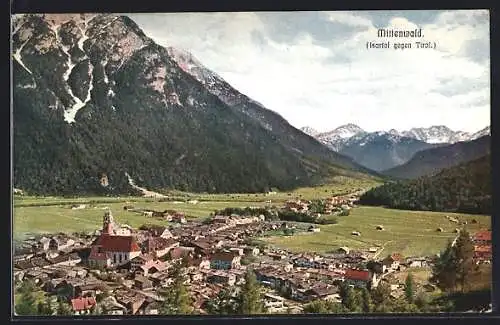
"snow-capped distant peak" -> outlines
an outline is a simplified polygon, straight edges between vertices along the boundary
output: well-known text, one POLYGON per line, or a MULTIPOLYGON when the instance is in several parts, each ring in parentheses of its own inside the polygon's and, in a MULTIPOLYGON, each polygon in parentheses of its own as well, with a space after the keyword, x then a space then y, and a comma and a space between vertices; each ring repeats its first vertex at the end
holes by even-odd
POLYGON ((301 131, 309 135, 314 137, 318 135, 321 132, 319 132, 315 129, 311 127, 306 126, 299 129, 301 130, 301 131))
POLYGON ((364 130, 355 124, 350 123, 336 128, 333 132, 333 133, 337 134, 340 138, 349 138, 357 134, 364 132, 364 130))

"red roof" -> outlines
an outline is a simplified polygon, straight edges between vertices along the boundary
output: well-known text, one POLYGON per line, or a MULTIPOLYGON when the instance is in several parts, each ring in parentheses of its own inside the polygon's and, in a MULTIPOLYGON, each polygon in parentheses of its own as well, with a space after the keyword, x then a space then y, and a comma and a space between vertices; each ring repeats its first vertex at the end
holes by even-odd
POLYGON ((400 254, 398 253, 394 253, 390 255, 392 256, 391 257, 393 261, 401 261, 403 258, 404 257, 400 254))
POLYGON ((491 241, 491 231, 483 231, 476 233, 474 236, 474 241, 491 241))
POLYGON ((80 298, 76 298, 71 300, 72 308, 75 311, 81 311, 90 309, 92 306, 96 305, 96 301, 94 297, 82 297, 80 298))
POLYGON ((478 246, 474 246, 474 251, 480 253, 490 253, 492 252, 491 245, 480 245, 478 246))
POLYGON ((137 252, 141 250, 138 245, 133 236, 117 236, 101 235, 96 241, 93 245, 98 246, 102 246, 103 250, 109 252, 137 252))
POLYGON ((361 270, 347 269, 345 273, 345 278, 352 280, 357 280, 366 281, 370 280, 370 272, 361 270))

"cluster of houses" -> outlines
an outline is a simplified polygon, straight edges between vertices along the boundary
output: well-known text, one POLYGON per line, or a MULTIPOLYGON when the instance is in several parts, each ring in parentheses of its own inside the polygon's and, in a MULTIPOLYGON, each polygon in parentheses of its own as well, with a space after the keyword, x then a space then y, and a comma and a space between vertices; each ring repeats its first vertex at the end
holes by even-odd
POLYGON ((472 236, 472 240, 474 245, 474 259, 477 264, 483 263, 490 264, 492 257, 492 247, 491 230, 485 230, 476 233, 472 236))
POLYGON ((141 214, 146 217, 150 217, 171 222, 175 222, 183 224, 187 223, 186 217, 184 213, 173 210, 168 209, 163 211, 158 211, 146 209, 139 209, 132 206, 124 206, 124 210, 141 214))
MULTIPOLYGON (((175 264, 181 261, 185 263, 183 270, 194 308, 201 313, 205 313, 206 304, 216 296, 221 289, 242 284, 248 267, 252 269, 258 281, 268 289, 264 303, 271 310, 277 313, 286 309, 284 304, 289 300, 301 304, 317 299, 328 299, 339 300, 339 284, 344 283, 358 287, 375 287, 387 275, 405 268, 429 266, 433 260, 429 258, 404 258, 399 254, 392 254, 379 261, 373 261, 369 252, 352 251, 347 246, 328 254, 299 254, 267 247, 262 249, 248 244, 248 237, 258 236, 277 227, 276 223, 265 221, 264 217, 215 216, 203 222, 192 221, 172 227, 146 225, 136 229, 115 223, 111 211, 104 213, 102 229, 95 234, 69 237, 63 234, 45 237, 29 242, 30 251, 14 256, 14 276, 16 282, 31 279, 44 291, 65 301, 76 315, 90 313, 98 304, 102 313, 111 315, 134 314, 158 314, 163 299, 159 291, 170 286, 174 281, 170 272, 175 264)), ((491 258, 491 232, 481 232, 474 235, 475 259, 483 261, 491 258), (489 246, 489 255, 484 253, 489 246)))
MULTIPOLYGON (((359 199, 355 196, 333 196, 335 197, 330 197, 324 200, 324 207, 323 214, 331 214, 335 212, 335 211, 348 210, 354 206, 355 202, 359 199)), ((307 201, 299 199, 289 200, 285 202, 284 209, 290 211, 304 213, 308 213, 310 210, 311 201, 307 201)))
POLYGON ((272 227, 263 222, 263 217, 213 217, 210 223, 188 223, 176 228, 149 225, 136 230, 126 225, 119 225, 114 221, 111 211, 104 213, 102 229, 94 236, 82 236, 82 238, 70 238, 61 234, 50 237, 44 237, 29 243, 31 250, 14 256, 14 275, 16 282, 31 279, 45 291, 66 301, 76 314, 90 313, 97 304, 101 304, 106 314, 155 314, 162 299, 157 293, 158 289, 168 287, 173 281, 169 272, 175 262, 184 261, 188 264, 185 270, 194 305, 203 312, 202 305, 222 288, 240 283, 244 278, 245 266, 240 263, 244 255, 257 256, 260 252, 257 247, 243 245, 242 241, 249 236, 256 235, 272 227), (98 300, 97 295, 105 295, 98 300))

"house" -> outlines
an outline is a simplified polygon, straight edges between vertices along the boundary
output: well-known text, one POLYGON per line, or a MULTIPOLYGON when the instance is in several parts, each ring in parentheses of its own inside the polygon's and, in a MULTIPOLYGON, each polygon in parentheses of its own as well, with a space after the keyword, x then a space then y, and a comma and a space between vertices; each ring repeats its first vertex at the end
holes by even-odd
POLYGON ((179 246, 179 241, 175 240, 171 238, 167 239, 162 237, 149 237, 144 243, 144 253, 150 253, 155 252, 157 257, 159 258, 166 255, 172 248, 179 246))
POLYGON ((109 287, 104 283, 96 279, 92 280, 91 280, 73 283, 74 293, 74 297, 81 297, 92 296, 94 297, 100 294, 109 290, 109 287))
POLYGON ((482 244, 484 245, 474 245, 474 251, 473 260, 477 263, 475 264, 484 263, 490 263, 492 259, 492 245, 486 245, 482 244))
POLYGON ((341 300, 339 292, 339 288, 337 286, 329 285, 320 282, 315 285, 309 289, 304 292, 305 300, 311 301, 316 299, 331 300, 338 302, 342 301, 341 300))
POLYGON ((229 251, 232 252, 233 252, 238 255, 242 256, 244 255, 243 248, 237 247, 232 247, 234 248, 229 248, 229 251))
POLYGON ((210 260, 206 258, 198 258, 196 259, 192 258, 188 258, 188 266, 194 270, 197 269, 210 269, 210 260))
POLYGON ((426 267, 428 266, 427 261, 425 258, 408 258, 406 261, 407 268, 408 267, 414 268, 417 267, 426 267))
POLYGON ((115 292, 115 297, 117 302, 127 308, 127 314, 135 315, 146 299, 145 295, 126 289, 117 289, 115 292))
POLYGON ((258 256, 260 252, 260 249, 256 247, 245 247, 243 250, 245 255, 247 255, 258 256))
POLYGON ((65 266, 74 266, 82 261, 81 260, 81 259, 77 253, 72 253, 70 254, 58 255, 57 257, 53 258, 49 258, 48 261, 54 265, 65 266))
POLYGON ((41 250, 45 251, 49 250, 49 244, 51 240, 51 239, 46 237, 42 237, 37 243, 36 248, 41 250))
POLYGON ((214 246, 213 244, 206 240, 197 240, 190 242, 190 244, 193 248, 194 246, 194 250, 196 254, 205 254, 209 252, 214 246))
POLYGON ((219 215, 212 217, 212 223, 221 224, 228 224, 232 223, 230 218, 226 216, 219 215))
POLYGON ((143 290, 152 289, 153 287, 152 281, 143 276, 137 276, 136 274, 134 281, 134 287, 140 290, 143 290))
POLYGON ((144 315, 158 315, 159 313, 160 304, 157 301, 147 296, 145 300, 139 309, 137 313, 137 314, 144 315))
POLYGON ((174 260, 182 259, 184 257, 191 256, 195 254, 195 248, 193 247, 188 247, 181 246, 177 247, 174 247, 169 253, 171 259, 174 260))
POLYGON ((176 212, 176 213, 172 215, 172 220, 173 222, 177 222, 183 224, 187 223, 187 221, 184 214, 180 212, 176 212))
POLYGON ((172 283, 173 282, 173 278, 169 277, 170 276, 166 273, 157 272, 148 277, 151 280, 154 287, 166 287, 172 283))
POLYGON ((137 274, 141 274, 145 276, 159 272, 163 272, 168 268, 166 264, 160 260, 155 257, 153 252, 153 254, 144 254, 134 258, 129 262, 131 263, 130 267, 131 271, 137 274))
POLYGON ((401 255, 397 253, 394 253, 387 257, 382 261, 383 266, 385 266, 384 272, 391 270, 398 270, 401 262, 402 262, 403 259, 401 255))
POLYGON ((491 231, 481 231, 476 233, 475 233, 472 238, 473 243, 476 245, 491 245, 492 243, 491 235, 491 231))
POLYGON ((96 301, 94 297, 81 297, 77 298, 71 299, 71 303, 72 309, 75 315, 77 315, 90 314, 91 310, 96 306, 96 301))
POLYGON ((220 252, 215 254, 210 257, 210 267, 213 269, 217 269, 226 270, 231 269, 238 268, 242 265, 240 264, 241 260, 241 256, 235 254, 230 252, 220 252))
POLYGON ((284 300, 286 300, 282 297, 268 293, 264 295, 264 306, 271 312, 276 309, 280 309, 284 307, 284 300))
POLYGON ((204 274, 200 272, 195 270, 195 271, 189 273, 190 278, 191 282, 195 282, 194 283, 203 281, 204 278, 204 274))
POLYGON ((107 212, 104 216, 103 221, 103 228, 101 234, 91 245, 91 250, 89 258, 89 263, 91 267, 104 267, 115 266, 127 263, 132 259, 141 254, 141 250, 134 237, 132 236, 123 236, 115 234, 113 228, 114 223, 111 213, 107 212))
POLYGON ((162 231, 159 237, 167 239, 173 238, 173 235, 168 228, 165 228, 163 232, 162 231))
POLYGON ((50 250, 57 251, 63 250, 74 245, 75 243, 74 239, 67 238, 60 236, 54 236, 56 237, 52 237, 49 241, 49 245, 48 249, 50 250))
POLYGON ((370 283, 372 280, 372 275, 370 271, 366 270, 347 269, 344 275, 344 280, 347 284, 356 286, 357 287, 369 287, 370 283))
POLYGON ((212 272, 207 275, 207 282, 210 283, 217 284, 217 283, 225 285, 232 286, 235 284, 236 280, 236 276, 233 274, 225 272, 219 272, 221 271, 217 272, 212 272))
POLYGON ((101 308, 103 312, 103 314, 110 315, 125 315, 127 312, 127 308, 117 302, 115 297, 111 296, 108 296, 103 299, 100 303, 101 308))

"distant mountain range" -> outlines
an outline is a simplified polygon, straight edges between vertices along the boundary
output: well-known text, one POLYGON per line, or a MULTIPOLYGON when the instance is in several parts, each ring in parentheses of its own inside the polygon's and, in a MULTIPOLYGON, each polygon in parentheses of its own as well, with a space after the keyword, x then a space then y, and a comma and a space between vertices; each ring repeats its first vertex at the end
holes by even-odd
POLYGON ((410 160, 414 154, 422 150, 433 148, 464 141, 471 141, 490 133, 490 128, 489 126, 475 133, 469 133, 461 131, 454 131, 445 126, 433 126, 426 128, 413 128, 407 131, 398 131, 394 129, 386 131, 368 132, 356 125, 351 123, 339 127, 329 132, 318 132, 309 127, 305 127, 300 130, 314 137, 326 145, 332 150, 351 157, 358 163, 370 169, 377 171, 383 171, 403 164, 410 160))
POLYGON ((423 150, 416 153, 408 162, 390 169, 383 172, 386 175, 397 178, 417 178, 421 176, 434 174, 443 169, 455 166, 459 164, 477 159, 490 153, 491 151, 491 136, 486 135, 471 141, 459 142, 449 145, 423 150))

